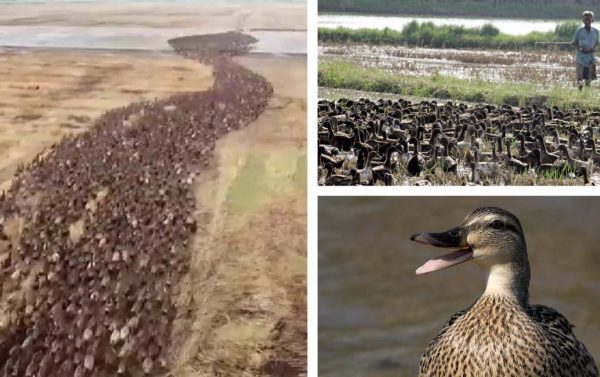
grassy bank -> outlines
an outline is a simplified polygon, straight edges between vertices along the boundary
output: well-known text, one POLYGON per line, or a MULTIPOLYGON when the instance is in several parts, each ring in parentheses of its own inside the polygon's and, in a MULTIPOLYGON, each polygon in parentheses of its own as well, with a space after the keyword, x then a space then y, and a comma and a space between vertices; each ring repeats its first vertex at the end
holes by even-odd
POLYGON ((530 18, 535 19, 571 19, 578 18, 585 9, 594 7, 588 4, 578 4, 574 2, 557 1, 541 4, 534 1, 524 2, 507 2, 501 5, 495 5, 493 1, 462 0, 442 2, 430 0, 404 0, 400 1, 388 0, 347 0, 343 1, 331 0, 319 0, 318 8, 319 12, 356 13, 390 15, 420 15, 443 16, 478 17, 530 18))
MULTIPOLYGON (((463 26, 457 26, 447 25, 437 26, 430 22, 422 23, 413 21, 404 26, 400 31, 387 28, 381 29, 352 29, 340 27, 335 29, 325 28, 318 28, 318 38, 320 43, 354 43, 423 46, 438 48, 478 48, 512 50, 540 48, 548 48, 548 46, 536 46, 534 42, 547 41, 559 41, 563 42, 571 40, 575 31, 579 26, 579 22, 568 22, 559 24, 553 32, 532 32, 525 35, 509 35, 500 33, 498 29, 489 23, 479 28, 467 28, 463 26)), ((569 45, 563 48, 571 48, 569 45)))
POLYGON ((392 93, 402 96, 413 96, 476 102, 483 102, 497 104, 507 104, 515 106, 523 106, 534 103, 539 105, 543 104, 554 105, 566 108, 582 108, 600 110, 600 101, 597 94, 597 89, 587 89, 581 92, 574 88, 566 88, 562 86, 544 87, 538 84, 494 83, 482 80, 465 80, 439 75, 422 77, 402 76, 375 68, 363 68, 351 63, 339 59, 319 63, 318 83, 321 87, 340 88, 374 92, 392 93))

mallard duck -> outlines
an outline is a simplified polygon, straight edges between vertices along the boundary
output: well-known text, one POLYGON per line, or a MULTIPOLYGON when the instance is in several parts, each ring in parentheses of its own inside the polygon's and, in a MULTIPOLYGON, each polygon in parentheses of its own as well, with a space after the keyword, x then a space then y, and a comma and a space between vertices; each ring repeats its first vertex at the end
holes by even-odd
POLYGON ((503 209, 492 207, 482 207, 471 212, 460 225, 442 233, 419 233, 412 236, 410 240, 423 244, 447 248, 457 248, 457 250, 443 256, 430 260, 416 270, 416 274, 424 274, 444 269, 468 261, 478 265, 486 278, 486 287, 484 293, 472 306, 453 315, 429 345, 421 359, 419 377, 466 376, 597 377, 598 373, 593 357, 572 332, 573 325, 554 308, 529 303, 530 270, 525 239, 522 227, 516 216, 503 209))

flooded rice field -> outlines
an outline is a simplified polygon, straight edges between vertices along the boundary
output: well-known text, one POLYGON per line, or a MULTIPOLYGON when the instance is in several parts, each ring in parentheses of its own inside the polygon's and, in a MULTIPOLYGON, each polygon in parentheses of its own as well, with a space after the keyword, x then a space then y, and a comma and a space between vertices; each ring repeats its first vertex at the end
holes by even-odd
POLYGON ((404 377, 417 375, 419 360, 425 348, 452 314, 469 306, 482 294, 484 287, 481 271, 473 264, 468 263, 432 274, 417 276, 414 271, 427 260, 443 253, 436 249, 419 246, 408 239, 412 234, 425 231, 442 231, 460 223, 469 211, 483 205, 498 206, 514 213, 519 219, 524 229, 531 268, 530 303, 552 306, 575 325, 574 332, 598 362, 600 350, 600 253, 597 246, 600 241, 597 225, 600 220, 600 200, 580 197, 505 198, 425 197, 321 197, 319 201, 319 247, 318 252, 319 274, 319 376, 404 377))
POLYGON ((332 101, 321 99, 318 104, 318 155, 319 185, 583 185, 600 183, 597 165, 600 161, 600 155, 596 151, 596 139, 600 126, 600 113, 533 105, 522 108, 481 104, 469 104, 431 100, 415 101, 404 99, 355 99, 342 98, 332 101))
POLYGON ((574 54, 569 51, 554 50, 548 51, 511 51, 440 49, 415 47, 323 44, 319 46, 319 61, 325 61, 339 59, 352 62, 363 68, 377 68, 400 75, 413 76, 427 76, 440 75, 469 80, 479 79, 499 83, 513 82, 518 83, 534 83, 544 86, 553 86, 557 84, 571 87, 574 83, 574 54))
POLYGON ((424 17, 412 16, 384 16, 362 15, 332 14, 320 14, 318 18, 318 27, 332 28, 343 27, 354 29, 369 28, 375 28, 379 29, 388 28, 396 30, 400 30, 407 24, 414 20, 420 23, 427 22, 432 22, 435 26, 445 25, 464 26, 469 28, 480 27, 486 24, 492 24, 503 33, 513 35, 522 35, 533 31, 540 32, 544 32, 553 31, 560 21, 553 20, 509 19, 471 18, 438 17, 428 16, 424 17))

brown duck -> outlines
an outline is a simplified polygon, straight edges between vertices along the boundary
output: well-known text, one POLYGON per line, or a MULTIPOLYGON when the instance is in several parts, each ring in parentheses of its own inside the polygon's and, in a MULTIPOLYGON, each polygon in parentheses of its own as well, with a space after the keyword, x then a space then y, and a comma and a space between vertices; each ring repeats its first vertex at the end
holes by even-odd
POLYGON ((484 293, 472 306, 453 315, 440 332, 430 343, 421 359, 419 377, 465 376, 574 377, 598 377, 598 372, 594 360, 586 348, 575 336, 568 320, 556 310, 546 306, 529 303, 529 291, 530 271, 525 240, 520 222, 512 213, 499 208, 484 207, 472 211, 460 225, 442 233, 419 233, 410 237, 413 241, 438 247, 453 248, 458 250, 429 261, 416 270, 418 275, 444 269, 468 261, 478 264, 486 277, 486 288, 484 293))

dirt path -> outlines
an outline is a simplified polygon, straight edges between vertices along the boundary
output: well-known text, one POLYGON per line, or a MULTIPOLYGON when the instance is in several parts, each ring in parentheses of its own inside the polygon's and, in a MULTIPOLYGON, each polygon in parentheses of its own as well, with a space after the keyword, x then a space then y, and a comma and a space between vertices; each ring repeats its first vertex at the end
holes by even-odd
POLYGON ((306 132, 305 64, 301 59, 245 58, 237 59, 247 67, 264 75, 274 85, 274 95, 266 111, 247 128, 228 135, 217 143, 212 170, 199 177, 195 201, 201 204, 196 214, 199 223, 205 224, 200 236, 193 239, 192 266, 190 272, 182 281, 178 303, 178 319, 173 339, 182 339, 177 364, 172 371, 174 376, 213 376, 302 375, 306 367, 306 196, 305 136, 306 132))

